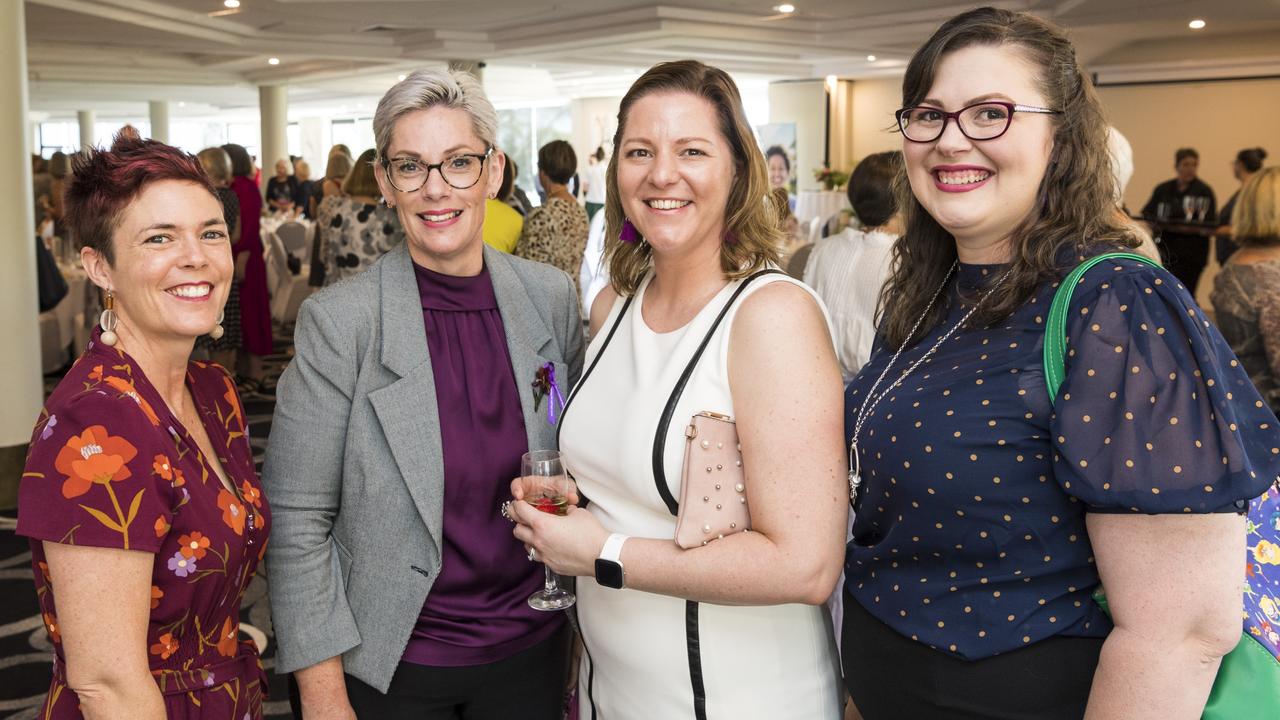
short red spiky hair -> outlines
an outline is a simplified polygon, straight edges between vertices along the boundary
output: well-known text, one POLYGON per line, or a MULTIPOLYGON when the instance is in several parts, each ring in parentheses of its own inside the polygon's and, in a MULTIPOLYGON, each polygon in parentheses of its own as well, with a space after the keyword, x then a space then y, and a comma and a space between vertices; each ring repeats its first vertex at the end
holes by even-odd
POLYGON ((205 189, 217 199, 217 194, 197 158, 178 149, 155 140, 143 139, 121 132, 115 136, 110 150, 93 149, 75 157, 71 176, 65 192, 66 223, 71 236, 80 247, 89 247, 102 254, 110 265, 114 262, 112 236, 119 223, 124 210, 150 183, 163 180, 176 180, 194 183, 205 189))

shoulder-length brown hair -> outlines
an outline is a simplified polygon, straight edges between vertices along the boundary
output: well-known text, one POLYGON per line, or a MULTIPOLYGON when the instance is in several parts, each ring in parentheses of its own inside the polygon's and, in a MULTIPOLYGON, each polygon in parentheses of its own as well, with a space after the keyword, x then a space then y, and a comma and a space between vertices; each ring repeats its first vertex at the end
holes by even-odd
MULTIPOLYGON (((1076 61, 1075 51, 1063 30, 1028 13, 985 7, 963 13, 943 24, 910 60, 903 82, 903 107, 917 105, 931 91, 938 65, 949 53, 975 45, 1004 46, 1016 51, 1037 71, 1039 86, 1049 107, 1061 113, 1051 117, 1054 124, 1053 149, 1034 209, 1010 235, 1010 264, 1008 274, 973 316, 974 326, 989 327, 1003 321, 1034 295, 1039 284, 1065 275, 1063 264, 1081 253, 1094 253, 1094 248, 1139 246, 1137 237, 1117 221, 1106 123, 1099 98, 1076 61)), ((924 336, 907 337, 957 258, 954 238, 933 219, 912 193, 903 174, 895 182, 905 222, 905 232, 893 247, 894 267, 879 302, 880 329, 889 347, 896 348, 924 336)), ((945 318, 946 309, 940 302, 920 324, 925 331, 945 318)))
POLYGON ((781 238, 779 222, 767 198, 769 191, 767 167, 745 114, 737 85, 724 71, 692 59, 658 64, 649 69, 633 84, 621 101, 612 154, 607 171, 605 256, 614 290, 623 295, 633 294, 652 264, 652 250, 647 242, 623 243, 618 238, 625 216, 617 184, 617 169, 629 111, 637 100, 654 93, 686 93, 708 100, 716 110, 720 131, 731 147, 734 164, 734 176, 725 211, 725 238, 721 244, 721 267, 728 278, 738 279, 777 261, 781 238))

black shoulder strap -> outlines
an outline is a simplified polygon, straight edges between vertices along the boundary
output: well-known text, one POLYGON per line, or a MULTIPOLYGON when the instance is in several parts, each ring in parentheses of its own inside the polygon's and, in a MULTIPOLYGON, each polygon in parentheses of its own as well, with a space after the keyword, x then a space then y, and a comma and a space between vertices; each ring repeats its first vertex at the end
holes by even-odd
POLYGON ((655 435, 652 454, 653 476, 657 491, 673 516, 678 515, 679 505, 669 490, 665 475, 664 460, 665 439, 677 404, 699 360, 723 319, 741 294, 755 279, 768 274, 786 274, 777 269, 766 269, 753 274, 745 279, 734 292, 715 319, 677 382, 661 416, 655 435))

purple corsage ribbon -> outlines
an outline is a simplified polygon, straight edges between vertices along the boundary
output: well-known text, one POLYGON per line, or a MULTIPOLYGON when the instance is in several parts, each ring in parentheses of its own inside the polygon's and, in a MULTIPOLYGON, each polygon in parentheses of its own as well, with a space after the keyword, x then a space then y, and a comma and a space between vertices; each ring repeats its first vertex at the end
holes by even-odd
POLYGON ((557 421, 557 412, 562 413, 565 406, 565 399, 557 382, 553 363, 548 362, 538 368, 533 384, 536 413, 544 396, 549 396, 547 419, 549 424, 555 425, 557 421))

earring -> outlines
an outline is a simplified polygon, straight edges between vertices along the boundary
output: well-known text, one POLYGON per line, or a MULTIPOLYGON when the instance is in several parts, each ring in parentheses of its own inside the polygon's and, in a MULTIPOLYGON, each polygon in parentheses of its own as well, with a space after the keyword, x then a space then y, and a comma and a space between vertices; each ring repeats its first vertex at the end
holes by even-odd
POLYGON ((115 346, 118 341, 118 337, 115 331, 117 324, 117 319, 114 309, 114 296, 112 291, 108 289, 104 301, 104 309, 100 316, 99 324, 101 328, 100 341, 109 347, 115 346))
POLYGON ((208 334, 211 339, 215 341, 219 340, 224 336, 225 332, 224 328, 222 324, 225 317, 225 310, 221 310, 215 325, 208 334))
POLYGON ((636 243, 639 239, 639 234, 633 223, 628 219, 624 217, 624 222, 619 233, 618 239, 622 242, 627 243, 636 243))

